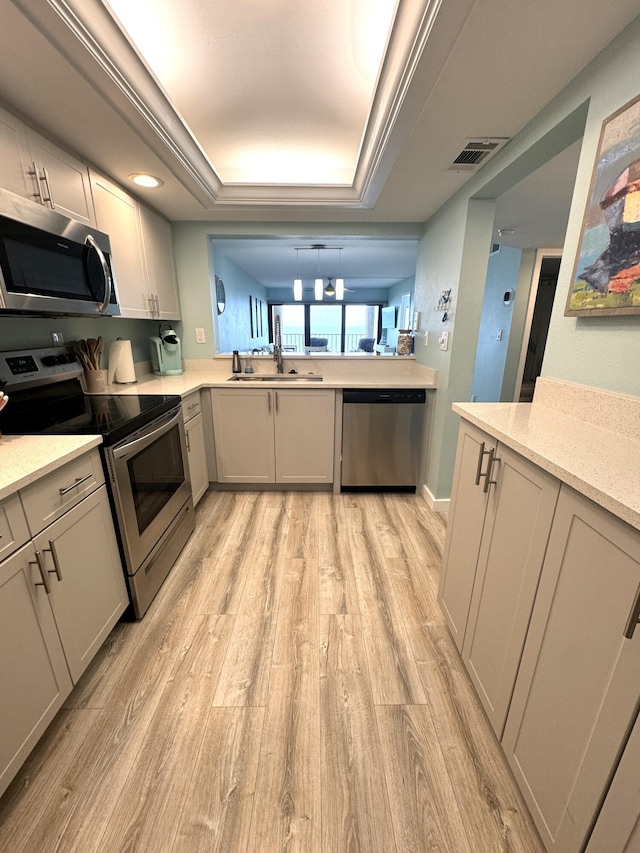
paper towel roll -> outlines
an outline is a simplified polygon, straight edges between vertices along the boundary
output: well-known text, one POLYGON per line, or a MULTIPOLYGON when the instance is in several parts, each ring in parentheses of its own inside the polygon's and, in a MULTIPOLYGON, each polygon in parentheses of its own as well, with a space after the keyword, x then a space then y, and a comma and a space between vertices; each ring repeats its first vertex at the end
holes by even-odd
POLYGON ((137 382, 131 344, 130 340, 117 339, 111 342, 109 349, 108 378, 108 383, 128 384, 137 382))

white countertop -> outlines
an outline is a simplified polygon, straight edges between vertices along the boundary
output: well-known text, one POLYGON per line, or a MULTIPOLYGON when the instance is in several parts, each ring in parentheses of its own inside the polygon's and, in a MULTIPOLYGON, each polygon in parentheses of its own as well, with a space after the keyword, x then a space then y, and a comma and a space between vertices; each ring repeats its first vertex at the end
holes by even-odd
POLYGON ((99 436, 1 436, 0 441, 0 500, 4 498, 101 444, 103 439, 99 436))
MULTIPOLYGON (((0 500, 103 442, 100 436, 3 436, 0 440, 0 500)), ((348 360, 335 359, 331 362, 305 358, 301 359, 285 359, 285 370, 294 369, 323 375, 323 382, 311 382, 302 386, 316 388, 375 387, 436 388, 437 371, 417 364, 414 359, 368 359, 356 364, 354 359, 348 360)), ((134 385, 107 385, 106 392, 116 394, 175 394, 183 396, 206 387, 246 387, 252 383, 227 383, 232 374, 230 359, 219 359, 188 362, 184 374, 174 376, 142 375, 134 385)), ((273 375, 273 382, 259 383, 259 387, 301 387, 296 383, 279 381, 272 357, 254 358, 254 368, 256 373, 273 375)))
MULTIPOLYGON (((388 387, 437 389, 437 371, 416 363, 414 359, 391 358, 345 359, 312 359, 305 357, 296 359, 285 359, 285 373, 294 368, 301 377, 306 373, 323 376, 322 382, 310 382, 307 387, 320 387, 337 389, 363 387, 368 388, 381 388, 388 387)), ((188 362, 184 373, 176 376, 159 376, 148 374, 139 376, 137 383, 130 385, 114 384, 106 387, 109 392, 119 394, 179 394, 183 397, 190 392, 209 387, 251 387, 251 382, 227 382, 232 376, 231 359, 218 358, 210 360, 188 362)), ((271 375, 274 381, 255 383, 262 387, 300 387, 297 382, 279 380, 273 359, 268 357, 253 357, 254 375, 271 375)))
MULTIPOLYGON (((547 379, 554 394, 542 393, 532 404, 506 403, 455 403, 452 408, 464 418, 640 531, 640 441, 633 437, 640 412, 640 399, 584 388, 583 400, 593 399, 593 406, 576 407, 571 415, 569 406, 563 405, 562 383, 547 379), (597 424, 604 407, 608 410, 610 429, 597 424), (591 411, 593 420, 585 420, 591 411)), ((582 386, 567 385, 573 395, 582 386)), ((543 382, 542 391, 547 390, 543 382)))

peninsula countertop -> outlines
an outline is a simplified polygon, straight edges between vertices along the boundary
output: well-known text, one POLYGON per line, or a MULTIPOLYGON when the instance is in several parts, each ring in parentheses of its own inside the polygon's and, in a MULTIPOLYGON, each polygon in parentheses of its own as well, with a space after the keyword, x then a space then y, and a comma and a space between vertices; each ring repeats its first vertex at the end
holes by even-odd
POLYGON ((452 408, 464 418, 640 531, 640 398, 623 395, 549 379, 539 379, 533 403, 454 403, 452 408))

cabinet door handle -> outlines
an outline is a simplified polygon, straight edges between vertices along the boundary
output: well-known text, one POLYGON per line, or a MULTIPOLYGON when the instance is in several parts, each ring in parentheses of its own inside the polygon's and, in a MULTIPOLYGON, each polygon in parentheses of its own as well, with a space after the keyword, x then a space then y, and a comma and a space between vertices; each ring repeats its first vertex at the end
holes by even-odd
POLYGON ((42 581, 41 583, 36 583, 35 586, 44 586, 47 595, 51 595, 51 588, 48 576, 48 573, 43 563, 41 551, 36 550, 35 554, 36 558, 35 564, 33 561, 29 561, 29 565, 37 565, 39 570, 42 581))
POLYGON ((185 438, 187 451, 190 453, 191 452, 189 436, 190 435, 189 430, 185 430, 185 438))
POLYGON ((47 196, 43 196, 42 199, 43 203, 49 202, 51 209, 55 209, 55 204, 53 198, 48 172, 45 166, 42 169, 42 175, 39 176, 39 180, 44 184, 47 194, 47 196))
POLYGON ((484 455, 488 455, 494 451, 487 451, 485 448, 485 442, 480 442, 478 460, 476 474, 475 485, 479 486, 481 477, 486 476, 486 474, 482 474, 482 463, 484 455))
POLYGON ((272 410, 271 396, 271 392, 269 391, 267 395, 268 403, 268 410, 270 414, 272 410))
POLYGON ((275 396, 275 409, 276 415, 279 411, 279 408, 278 391, 276 391, 274 392, 275 396))
POLYGON ((636 627, 640 622, 640 587, 639 587, 625 628, 624 637, 628 639, 632 639, 636 627))
POLYGON ((54 572, 59 582, 63 580, 60 563, 58 557, 54 541, 49 539, 49 549, 41 549, 45 552, 49 552, 51 553, 54 566, 54 572))
POLYGON ((35 178, 35 185, 36 191, 32 193, 33 197, 38 200, 39 203, 43 205, 46 203, 40 191, 40 176, 38 168, 36 161, 32 161, 32 168, 27 173, 35 178))
POLYGON ((81 478, 76 478, 73 484, 65 488, 60 488, 59 491, 60 495, 62 496, 68 493, 78 486, 82 483, 90 479, 94 475, 91 473, 81 478))
POLYGON ((497 480, 490 479, 492 476, 494 463, 501 462, 499 458, 495 456, 495 449, 491 448, 489 452, 489 457, 486 474, 484 474, 485 480, 482 493, 487 494, 491 485, 497 485, 497 480))

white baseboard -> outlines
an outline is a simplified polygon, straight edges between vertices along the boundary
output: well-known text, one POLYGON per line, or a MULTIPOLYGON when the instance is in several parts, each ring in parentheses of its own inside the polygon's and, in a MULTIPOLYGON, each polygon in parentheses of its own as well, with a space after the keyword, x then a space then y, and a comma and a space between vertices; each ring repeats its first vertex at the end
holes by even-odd
POLYGON ((423 484, 421 490, 422 496, 431 510, 435 512, 444 513, 448 513, 450 506, 450 499, 436 499, 432 494, 426 485, 423 484))

